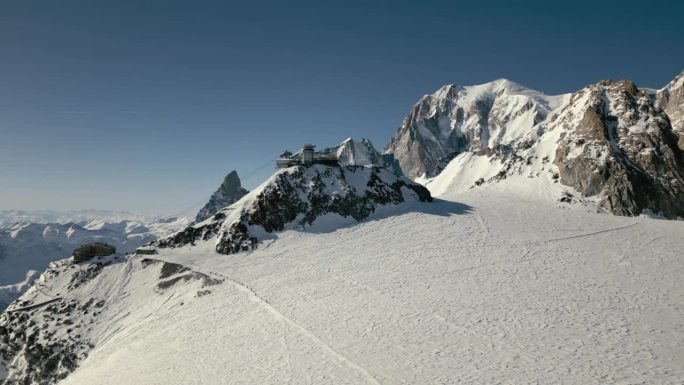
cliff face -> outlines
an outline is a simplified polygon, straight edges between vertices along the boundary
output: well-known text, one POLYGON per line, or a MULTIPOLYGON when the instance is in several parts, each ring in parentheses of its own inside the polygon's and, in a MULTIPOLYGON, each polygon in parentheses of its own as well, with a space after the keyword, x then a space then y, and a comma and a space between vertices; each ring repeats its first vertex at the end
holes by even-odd
POLYGON ((669 217, 684 216, 684 173, 683 154, 677 144, 678 138, 671 126, 667 115, 656 108, 648 94, 638 90, 633 83, 626 81, 613 82, 605 81, 585 88, 574 94, 569 104, 560 111, 558 117, 548 125, 550 130, 563 129, 554 162, 559 168, 561 183, 572 186, 587 196, 600 195, 602 204, 612 212, 619 215, 639 215, 645 208, 669 217))
POLYGON ((684 71, 662 89, 657 91, 655 99, 656 107, 661 108, 669 117, 672 127, 678 138, 678 146, 680 150, 684 150, 684 71))

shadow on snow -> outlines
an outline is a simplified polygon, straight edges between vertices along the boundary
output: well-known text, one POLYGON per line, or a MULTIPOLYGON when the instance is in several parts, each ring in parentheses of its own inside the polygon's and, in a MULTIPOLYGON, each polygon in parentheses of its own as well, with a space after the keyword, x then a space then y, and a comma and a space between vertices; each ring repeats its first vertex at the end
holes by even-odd
POLYGON ((297 227, 290 230, 316 234, 333 232, 339 229, 352 227, 360 224, 382 220, 393 217, 416 214, 423 214, 444 217, 466 214, 472 212, 472 207, 462 203, 433 198, 433 202, 421 202, 403 203, 398 205, 378 206, 374 212, 366 219, 358 221, 350 217, 345 218, 335 214, 328 214, 318 218, 311 226, 301 227, 297 227))

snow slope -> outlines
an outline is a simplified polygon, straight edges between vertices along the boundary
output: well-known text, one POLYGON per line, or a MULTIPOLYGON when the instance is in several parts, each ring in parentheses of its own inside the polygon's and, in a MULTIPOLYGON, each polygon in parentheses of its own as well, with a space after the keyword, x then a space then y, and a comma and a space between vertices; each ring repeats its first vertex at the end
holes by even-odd
MULTIPOLYGON (((190 270, 163 279, 199 272, 220 282, 207 286, 201 277, 159 289, 161 265, 142 261, 150 256, 127 256, 75 290, 63 291, 68 276, 46 277, 42 287, 47 294, 66 293, 64 301, 83 303, 92 297, 107 301, 97 315, 82 316, 94 321, 78 331, 94 346, 79 367, 60 384, 455 384, 681 384, 684 378, 683 273, 684 223, 598 214, 576 205, 568 209, 560 203, 534 202, 489 189, 446 195, 430 204, 417 202, 378 210, 362 223, 336 229, 315 225, 305 230, 287 230, 257 249, 228 256, 217 254, 210 242, 160 251, 152 258, 180 264, 190 270)), ((32 288, 22 299, 38 302, 50 298, 32 288)), ((86 265, 69 268, 67 262, 62 271, 78 271, 86 265)), ((40 320, 42 310, 37 310, 29 316, 40 320)))
POLYGON ((188 224, 187 218, 173 218, 166 220, 157 220, 146 225, 138 221, 126 220, 112 222, 105 218, 75 223, 43 223, 21 222, 0 227, 0 311, 23 293, 30 284, 30 280, 27 281, 27 273, 31 271, 42 271, 48 266, 49 262, 70 256, 73 250, 84 244, 98 241, 111 244, 123 252, 132 251, 141 245, 176 232, 188 224))

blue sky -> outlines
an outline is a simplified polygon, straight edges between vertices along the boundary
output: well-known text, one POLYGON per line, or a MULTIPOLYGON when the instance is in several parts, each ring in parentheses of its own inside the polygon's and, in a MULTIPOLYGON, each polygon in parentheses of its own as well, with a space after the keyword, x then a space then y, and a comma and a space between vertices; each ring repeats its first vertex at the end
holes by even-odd
POLYGON ((0 209, 41 209, 107 208, 153 213, 175 213, 209 197, 227 172, 235 168, 251 189, 274 171, 265 165, 285 148, 295 149, 304 142, 333 146, 347 137, 369 137, 379 150, 384 147, 418 97, 448 83, 477 84, 504 77, 548 93, 571 92, 597 80, 627 78, 642 86, 660 88, 684 68, 684 28, 681 22, 683 7, 679 2, 564 2, 562 7, 552 2, 520 2, 392 1, 287 2, 169 1, 62 1, 0 0, 0 209))

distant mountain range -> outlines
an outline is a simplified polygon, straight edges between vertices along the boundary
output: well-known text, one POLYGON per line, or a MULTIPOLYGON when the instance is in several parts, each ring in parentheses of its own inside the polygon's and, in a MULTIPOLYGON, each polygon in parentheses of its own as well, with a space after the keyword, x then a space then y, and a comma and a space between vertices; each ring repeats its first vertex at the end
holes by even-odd
POLYGON ((159 218, 159 216, 137 214, 125 211, 94 209, 81 209, 77 210, 0 210, 0 226, 10 225, 19 222, 46 223, 69 223, 67 222, 81 223, 93 220, 103 220, 109 222, 115 222, 124 220, 128 220, 142 222, 152 222, 159 218))

